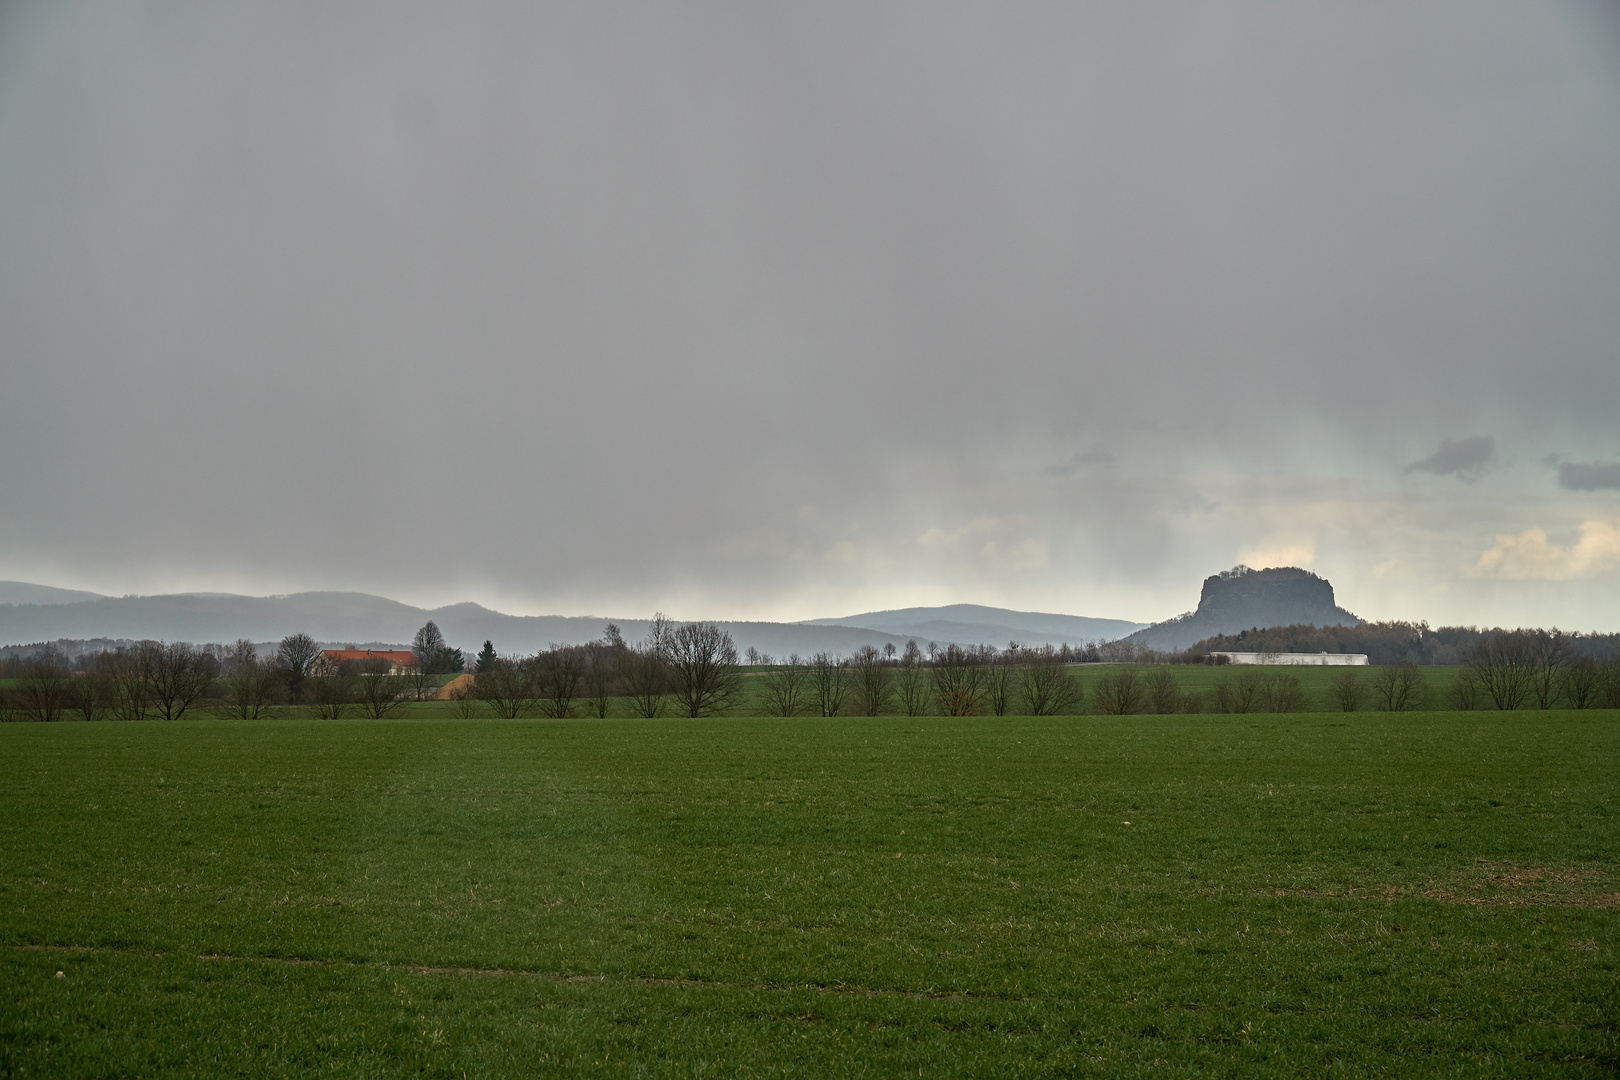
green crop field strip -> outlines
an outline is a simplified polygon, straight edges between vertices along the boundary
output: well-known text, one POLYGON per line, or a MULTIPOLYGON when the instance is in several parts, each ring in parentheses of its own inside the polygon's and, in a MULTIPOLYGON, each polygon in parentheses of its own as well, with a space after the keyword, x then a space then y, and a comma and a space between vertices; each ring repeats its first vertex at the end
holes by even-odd
POLYGON ((1620 715, 1602 711, 1126 717, 464 721, 432 716, 428 706, 400 720, 13 724, 0 727, 0 910, 4 910, 0 1076, 430 1075, 883 1076, 1050 1075, 1611 1076, 1619 1065, 1620 715))
MULTIPOLYGON (((1090 711, 1091 694, 1100 680, 1128 669, 1142 680, 1160 671, 1171 673, 1182 691, 1200 696, 1207 708, 1210 692, 1218 682, 1235 680, 1247 673, 1250 677, 1273 675, 1291 676, 1299 681, 1308 711, 1337 712, 1330 684, 1347 671, 1353 671, 1365 689, 1361 710, 1372 710, 1375 706, 1371 685, 1380 668, 1369 666, 1349 668, 1312 665, 1261 667, 1255 666, 1190 664, 1155 665, 1086 664, 1070 666, 1070 673, 1079 683, 1087 699, 1070 711, 1082 714, 1090 711)), ((1422 667, 1423 693, 1413 710, 1450 710, 1449 689, 1462 670, 1455 665, 1422 667)), ((742 709, 763 701, 760 679, 765 668, 747 668, 744 683, 742 709)), ((628 705, 615 705, 618 712, 628 712, 628 705)))

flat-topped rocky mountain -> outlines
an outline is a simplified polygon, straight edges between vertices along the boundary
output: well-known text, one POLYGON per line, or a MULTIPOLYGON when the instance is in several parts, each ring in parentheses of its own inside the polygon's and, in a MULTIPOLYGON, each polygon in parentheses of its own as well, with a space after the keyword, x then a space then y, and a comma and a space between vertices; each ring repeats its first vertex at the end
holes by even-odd
POLYGON ((1242 566, 1211 576, 1204 581, 1197 609, 1174 619, 1158 623, 1127 636, 1124 640, 1167 651, 1182 650, 1205 638, 1256 628, 1295 625, 1328 626, 1358 626, 1364 621, 1336 605, 1333 587, 1327 580, 1298 567, 1272 568, 1258 571, 1242 566))

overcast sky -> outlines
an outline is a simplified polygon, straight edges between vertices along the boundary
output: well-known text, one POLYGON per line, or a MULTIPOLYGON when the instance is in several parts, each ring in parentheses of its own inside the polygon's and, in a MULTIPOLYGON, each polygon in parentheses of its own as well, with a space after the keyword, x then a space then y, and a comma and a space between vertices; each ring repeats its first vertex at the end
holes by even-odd
POLYGON ((1613 4, 1492 2, 1108 4, 795 3, 85 3, 54 0, 0 5, 0 577, 108 592, 365 590, 431 606, 471 598, 510 612, 792 619, 959 601, 1150 621, 1193 607, 1202 577, 1239 562, 1316 569, 1362 617, 1620 630, 1620 24, 1613 4))

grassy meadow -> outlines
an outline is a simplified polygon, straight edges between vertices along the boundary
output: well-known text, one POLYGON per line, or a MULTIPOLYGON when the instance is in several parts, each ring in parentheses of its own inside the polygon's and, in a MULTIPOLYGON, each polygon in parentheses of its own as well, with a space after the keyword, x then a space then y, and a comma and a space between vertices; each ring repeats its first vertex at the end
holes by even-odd
POLYGON ((0 725, 0 1076, 1296 1076, 1612 1076, 1620 1065, 1620 714, 1602 711, 926 719, 453 720, 434 704, 393 721, 278 719, 0 725))
MULTIPOLYGON (((1308 665, 1277 667, 1189 664, 1161 665, 1087 664, 1069 666, 1069 672, 1079 683, 1084 697, 1069 713, 1085 714, 1093 711, 1093 693, 1100 681, 1123 670, 1129 670, 1141 681, 1160 671, 1170 673, 1183 693, 1196 696, 1206 708, 1213 709, 1212 692, 1217 682, 1235 680, 1247 672, 1251 677, 1278 674, 1297 677, 1307 712, 1339 712, 1331 687, 1332 679, 1352 669, 1364 687, 1364 699, 1359 709, 1370 711, 1376 707, 1371 685, 1380 668, 1372 666, 1348 668, 1308 665)), ((1428 666, 1420 668, 1424 689, 1414 711, 1450 709, 1450 687, 1463 669, 1455 666, 1428 666)), ((760 679, 767 668, 747 667, 740 712, 763 702, 760 679)))

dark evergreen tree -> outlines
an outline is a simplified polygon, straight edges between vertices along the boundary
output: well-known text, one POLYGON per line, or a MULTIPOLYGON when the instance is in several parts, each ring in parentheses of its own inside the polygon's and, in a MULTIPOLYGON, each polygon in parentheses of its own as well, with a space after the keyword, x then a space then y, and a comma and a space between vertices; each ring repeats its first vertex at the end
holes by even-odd
POLYGON ((486 640, 482 649, 476 657, 475 668, 476 673, 484 673, 490 670, 498 658, 490 640, 486 640))

